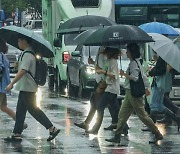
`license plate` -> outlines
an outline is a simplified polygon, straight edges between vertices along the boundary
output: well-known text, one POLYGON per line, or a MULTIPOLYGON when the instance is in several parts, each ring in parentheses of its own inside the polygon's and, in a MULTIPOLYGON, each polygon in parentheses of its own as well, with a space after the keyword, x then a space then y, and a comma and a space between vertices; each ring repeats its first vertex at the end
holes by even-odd
POLYGON ((180 96, 180 89, 175 89, 174 92, 174 96, 180 96))

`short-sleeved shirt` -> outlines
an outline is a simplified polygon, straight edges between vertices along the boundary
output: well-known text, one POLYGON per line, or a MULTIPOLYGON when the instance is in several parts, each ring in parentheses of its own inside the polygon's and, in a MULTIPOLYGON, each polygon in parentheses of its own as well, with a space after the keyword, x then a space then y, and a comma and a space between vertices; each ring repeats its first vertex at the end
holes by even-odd
MULTIPOLYGON (((105 66, 104 67, 105 62, 106 58, 107 59, 105 55, 102 53, 98 53, 96 57, 95 64, 97 64, 101 69, 105 70, 105 67, 104 69, 105 66)), ((104 74, 97 74, 96 72, 96 82, 98 83, 103 79, 105 78, 104 74)))
POLYGON ((115 94, 118 94, 116 95, 120 94, 120 88, 119 77, 119 73, 118 64, 116 59, 112 59, 108 60, 109 59, 105 60, 109 62, 108 71, 109 72, 111 72, 115 77, 115 79, 111 79, 110 77, 106 76, 106 82, 108 85, 105 91, 108 92, 115 94))
POLYGON ((23 51, 21 55, 20 56, 19 60, 18 71, 24 69, 22 70, 26 70, 27 72, 16 84, 15 89, 19 91, 34 92, 38 91, 37 90, 37 86, 38 87, 36 83, 32 77, 30 77, 32 76, 30 75, 35 76, 36 62, 36 60, 33 54, 29 53, 27 53, 23 54, 23 52, 28 51, 34 51, 30 48, 27 48, 27 49, 23 51), (31 75, 28 73, 29 71, 31 74, 31 75))

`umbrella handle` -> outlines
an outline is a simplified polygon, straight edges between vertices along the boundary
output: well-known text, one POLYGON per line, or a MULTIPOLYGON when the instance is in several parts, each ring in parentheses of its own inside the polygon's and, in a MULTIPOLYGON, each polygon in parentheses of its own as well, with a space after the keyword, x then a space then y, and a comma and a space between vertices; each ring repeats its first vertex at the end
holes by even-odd
POLYGON ((91 58, 90 47, 89 45, 89 58, 91 58))
POLYGON ((121 55, 120 58, 120 70, 122 70, 122 66, 121 55))

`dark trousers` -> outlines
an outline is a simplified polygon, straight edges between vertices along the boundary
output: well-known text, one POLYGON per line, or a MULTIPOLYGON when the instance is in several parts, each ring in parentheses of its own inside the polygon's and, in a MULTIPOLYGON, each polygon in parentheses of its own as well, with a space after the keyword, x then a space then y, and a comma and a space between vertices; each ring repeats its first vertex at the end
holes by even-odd
POLYGON ((176 113, 178 109, 178 106, 173 103, 169 97, 169 93, 165 93, 163 102, 165 107, 167 107, 169 109, 174 113, 176 113))
MULTIPOLYGON (((100 101, 100 98, 102 95, 97 94, 93 92, 90 99, 90 105, 91 103, 90 108, 88 115, 85 120, 84 122, 87 124, 91 124, 90 123, 92 120, 94 116, 97 109, 98 105, 100 101)), ((113 108, 115 108, 115 107, 109 104, 108 106, 107 104, 108 109, 112 119, 112 124, 117 124, 118 120, 118 117, 116 113, 115 114, 115 109, 117 112, 117 113, 119 112, 119 108, 120 108, 118 100, 116 100, 118 99, 114 100, 118 102, 115 102, 116 106, 116 109, 113 108)))
POLYGON ((102 123, 103 118, 104 114, 105 107, 106 108, 109 104, 109 108, 110 108, 112 112, 111 111, 112 117, 115 119, 113 120, 115 124, 116 122, 117 124, 118 119, 119 105, 117 100, 117 96, 118 95, 114 94, 108 92, 104 92, 100 99, 100 100, 97 107, 97 119, 95 124, 93 128, 92 129, 96 131, 98 131, 102 123))
POLYGON ((16 119, 15 126, 13 132, 13 133, 17 134, 21 134, 23 130, 23 126, 25 119, 27 111, 40 123, 47 129, 48 129, 53 126, 49 119, 47 117, 41 109, 36 106, 36 96, 34 92, 28 92, 20 91, 18 98, 17 106, 16 111, 16 119))

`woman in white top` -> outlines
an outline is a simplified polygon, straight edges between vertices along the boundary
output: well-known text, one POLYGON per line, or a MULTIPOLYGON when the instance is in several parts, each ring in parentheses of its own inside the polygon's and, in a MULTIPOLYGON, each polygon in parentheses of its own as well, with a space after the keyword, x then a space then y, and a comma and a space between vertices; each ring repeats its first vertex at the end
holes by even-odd
POLYGON ((114 112, 114 117, 118 117, 118 110, 117 105, 118 101, 117 100, 117 96, 120 92, 119 77, 119 73, 117 60, 119 55, 120 50, 116 48, 106 47, 105 49, 105 53, 107 57, 107 58, 105 61, 104 65, 107 66, 107 69, 102 69, 100 68, 95 71, 99 74, 103 74, 106 76, 105 78, 107 85, 107 87, 101 97, 97 107, 97 119, 95 124, 91 130, 85 131, 88 133, 93 134, 97 134, 101 125, 103 119, 104 111, 104 110, 108 104, 114 112))
POLYGON ((122 70, 120 71, 120 75, 125 77, 126 78, 124 88, 125 86, 126 91, 125 94, 125 98, 123 102, 119 112, 119 116, 117 128, 114 137, 110 139, 106 139, 106 141, 111 142, 120 143, 120 136, 122 132, 124 125, 127 121, 133 111, 135 111, 141 121, 147 126, 148 126, 154 135, 152 138, 153 139, 148 142, 150 143, 154 143, 163 138, 161 133, 160 133, 158 129, 154 124, 154 123, 145 110, 143 100, 143 96, 138 98, 134 97, 131 93, 130 80, 137 81, 139 78, 139 73, 141 70, 142 77, 144 81, 144 84, 146 88, 146 95, 149 95, 149 91, 147 90, 149 86, 149 83, 147 78, 144 73, 141 65, 139 60, 140 56, 140 50, 139 46, 135 43, 131 43, 127 45, 127 56, 130 60, 130 63, 126 73, 122 70))
MULTIPOLYGON (((101 80, 105 78, 105 75, 101 73, 96 73, 96 83, 90 99, 90 105, 91 103, 90 109, 88 115, 84 121, 80 123, 76 123, 76 121, 74 124, 79 127, 83 129, 88 130, 90 122, 91 122, 94 116, 97 109, 98 104, 101 96, 103 95, 101 94, 97 94, 99 93, 95 92, 98 84, 101 80)), ((107 60, 106 51, 103 50, 105 49, 104 47, 100 47, 100 48, 96 57, 95 63, 92 59, 90 59, 87 61, 91 64, 95 64, 96 70, 102 69, 103 70, 107 70, 108 66, 105 65, 105 61, 107 60)), ((110 114, 112 118, 112 122, 111 125, 103 129, 107 130, 111 130, 116 129, 117 125, 118 117, 117 113, 119 112, 119 107, 120 107, 117 100, 114 101, 116 101, 115 103, 116 107, 109 105, 108 107, 110 114), (117 109, 114 109, 115 108, 117 109)), ((127 131, 128 127, 127 124, 123 132, 125 134, 129 133, 127 131)), ((108 86, 107 90, 114 91, 113 87, 110 88, 112 89, 108 89, 111 87, 108 86)), ((118 84, 118 88, 119 88, 119 84, 118 82, 115 84, 118 84)), ((116 65, 116 60, 115 63, 116 65)), ((117 73, 118 75, 118 72, 117 73)))

